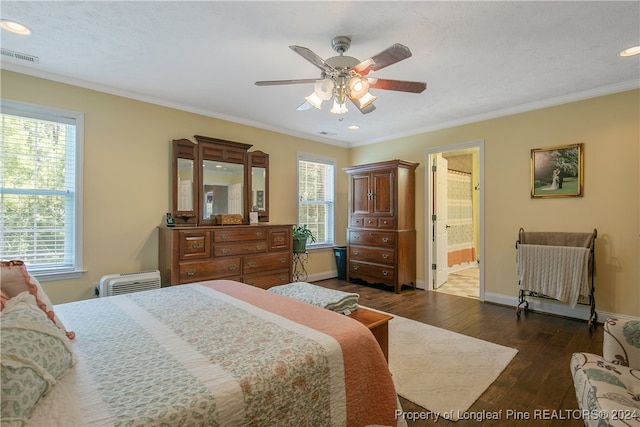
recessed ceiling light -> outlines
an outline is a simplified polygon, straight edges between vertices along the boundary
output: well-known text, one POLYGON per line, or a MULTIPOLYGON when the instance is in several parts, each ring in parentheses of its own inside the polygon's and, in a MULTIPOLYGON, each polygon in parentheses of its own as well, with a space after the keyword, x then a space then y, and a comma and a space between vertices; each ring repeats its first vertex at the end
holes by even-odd
POLYGON ((9 20, 3 19, 0 22, 0 27, 6 30, 16 34, 25 35, 29 35, 31 32, 29 28, 17 22, 9 20))
POLYGON ((640 45, 638 46, 634 46, 624 50, 618 54, 620 55, 618 56, 624 57, 628 57, 640 54, 640 45))
POLYGON ((352 130, 357 130, 361 128, 357 125, 350 125, 349 127, 348 125, 348 129, 354 131, 352 130))

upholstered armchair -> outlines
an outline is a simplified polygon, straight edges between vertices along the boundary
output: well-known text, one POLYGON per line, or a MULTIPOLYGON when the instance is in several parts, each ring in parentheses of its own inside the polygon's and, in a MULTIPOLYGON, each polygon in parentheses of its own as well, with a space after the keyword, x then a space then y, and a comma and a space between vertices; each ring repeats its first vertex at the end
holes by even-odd
POLYGON ((574 353, 570 363, 576 394, 577 401, 586 426, 640 426, 640 321, 622 321, 617 319, 609 318, 604 324, 603 356, 587 353, 574 353))

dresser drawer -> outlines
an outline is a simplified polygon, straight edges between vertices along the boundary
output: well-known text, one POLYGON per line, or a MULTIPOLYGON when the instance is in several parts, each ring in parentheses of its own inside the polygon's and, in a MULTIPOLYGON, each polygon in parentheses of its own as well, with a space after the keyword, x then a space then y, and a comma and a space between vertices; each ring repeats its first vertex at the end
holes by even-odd
POLYGON ((359 261, 383 264, 394 266, 395 262, 395 251, 391 249, 368 247, 349 245, 349 256, 352 261, 359 261))
POLYGON ((289 228, 277 228, 269 231, 269 250, 289 250, 291 246, 291 239, 292 241, 290 230, 289 228))
POLYGON ((393 267, 374 264, 355 262, 349 262, 349 279, 360 279, 372 283, 381 283, 387 285, 395 285, 395 270, 393 267))
POLYGON ((214 256, 219 257, 226 256, 241 255, 245 255, 253 253, 262 253, 267 251, 267 244, 266 240, 261 240, 263 241, 258 241, 242 243, 230 244, 214 244, 213 247, 214 256))
POLYGON ((249 285, 254 286, 265 289, 275 286, 287 284, 291 282, 290 277, 290 270, 281 270, 283 271, 264 274, 244 275, 244 283, 249 285))
POLYGON ((369 231, 361 231, 349 230, 349 243, 359 245, 370 245, 387 247, 391 248, 395 247, 396 239, 396 234, 391 232, 369 231))
POLYGON ((288 253, 284 252, 275 252, 266 254, 250 256, 245 256, 243 260, 243 274, 254 274, 258 272, 285 269, 290 269, 291 261, 288 253))
POLYGON ((211 234, 207 231, 181 231, 178 236, 179 244, 179 256, 181 261, 188 260, 206 258, 210 257, 211 253, 211 234))
POLYGON ((180 263, 179 268, 180 283, 187 283, 230 276, 240 276, 241 272, 241 257, 229 257, 205 261, 195 262, 180 263))
POLYGON ((233 226, 228 226, 229 228, 222 230, 215 230, 213 233, 213 239, 214 243, 229 242, 237 242, 255 240, 266 239, 268 234, 267 230, 260 227, 250 228, 252 227, 234 229, 233 226))

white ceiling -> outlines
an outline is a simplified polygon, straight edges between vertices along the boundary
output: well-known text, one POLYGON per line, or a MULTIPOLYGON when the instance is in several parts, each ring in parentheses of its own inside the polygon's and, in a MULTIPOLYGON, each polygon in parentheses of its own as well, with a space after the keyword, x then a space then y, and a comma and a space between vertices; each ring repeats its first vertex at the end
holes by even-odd
POLYGON ((640 43, 640 2, 544 1, 407 2, 347 1, 334 2, 152 1, 2 1, 1 18, 15 20, 30 27, 32 35, 18 36, 2 30, 1 48, 38 57, 35 64, 2 55, 2 68, 332 144, 344 146, 357 146, 455 125, 640 87, 640 56, 619 58, 617 52, 640 43), (313 89, 312 84, 260 87, 253 85, 258 80, 318 78, 321 71, 287 47, 294 44, 307 47, 324 59, 335 55, 330 42, 337 35, 351 35, 353 41, 347 55, 363 60, 398 42, 409 47, 414 56, 369 75, 373 77, 428 82, 427 90, 421 94, 375 90, 377 110, 364 116, 353 105, 345 116, 332 115, 326 102, 322 110, 295 111, 313 89), (359 131, 346 130, 351 123, 361 126, 359 131), (336 134, 323 137, 320 132, 336 134))

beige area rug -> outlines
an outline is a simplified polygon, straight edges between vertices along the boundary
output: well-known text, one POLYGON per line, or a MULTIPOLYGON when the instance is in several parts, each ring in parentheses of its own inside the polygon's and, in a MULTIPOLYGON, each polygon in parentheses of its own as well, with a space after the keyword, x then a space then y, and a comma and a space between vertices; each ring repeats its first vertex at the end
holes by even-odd
POLYGON ((496 379, 517 353, 517 350, 456 333, 419 322, 394 315, 389 324, 389 365, 397 391, 400 396, 417 404, 442 417, 458 420, 496 379))

